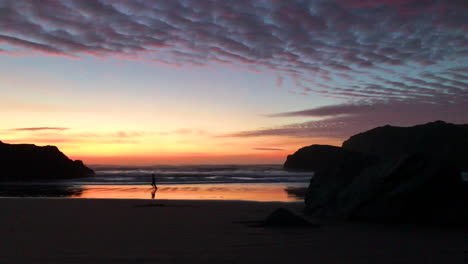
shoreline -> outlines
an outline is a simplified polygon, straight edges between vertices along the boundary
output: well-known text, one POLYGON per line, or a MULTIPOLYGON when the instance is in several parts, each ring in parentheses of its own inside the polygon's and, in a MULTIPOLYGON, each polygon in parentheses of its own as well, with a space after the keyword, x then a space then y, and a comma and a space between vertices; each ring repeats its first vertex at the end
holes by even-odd
POLYGON ((300 200, 296 201, 266 201, 244 200, 232 200, 198 199, 154 199, 126 198, 83 198, 61 197, 12 197, 0 196, 0 200, 81 200, 90 201, 94 200, 99 201, 107 201, 138 202, 155 202, 153 203, 162 202, 174 203, 185 202, 190 202, 199 203, 197 202, 206 203, 204 202, 211 203, 255 203, 266 204, 270 203, 287 204, 299 204, 303 205, 305 202, 300 200))
POLYGON ((305 185, 284 183, 278 184, 257 184, 246 183, 242 184, 180 184, 161 184, 155 189, 146 185, 52 185, 0 185, 0 197, 65 197, 74 199, 93 198, 128 199, 136 199, 149 200, 153 199, 160 200, 235 200, 258 201, 280 201, 285 202, 302 201, 306 189, 305 185))
POLYGON ((303 207, 303 203, 206 200, 144 200, 134 199, 0 198, 0 205, 4 212, 0 220, 0 230, 6 243, 0 248, 0 259, 7 263, 285 263, 308 260, 312 263, 465 263, 468 256, 468 228, 419 227, 360 223, 331 222, 320 221, 320 226, 315 228, 253 228, 241 223, 264 220, 275 209, 283 207, 299 214, 303 207))

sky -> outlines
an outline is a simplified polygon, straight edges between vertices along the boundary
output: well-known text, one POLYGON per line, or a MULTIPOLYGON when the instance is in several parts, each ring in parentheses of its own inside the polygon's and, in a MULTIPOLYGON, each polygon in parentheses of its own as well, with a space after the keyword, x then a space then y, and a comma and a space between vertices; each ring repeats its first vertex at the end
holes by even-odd
POLYGON ((31 143, 39 145, 55 145, 72 159, 81 159, 88 164, 230 164, 283 163, 286 157, 301 147, 313 144, 339 145, 352 135, 382 125, 408 126, 440 120, 453 123, 468 123, 468 3, 464 0, 256 0, 157 0, 153 1, 107 0, 0 0, 0 141, 7 143, 31 143))

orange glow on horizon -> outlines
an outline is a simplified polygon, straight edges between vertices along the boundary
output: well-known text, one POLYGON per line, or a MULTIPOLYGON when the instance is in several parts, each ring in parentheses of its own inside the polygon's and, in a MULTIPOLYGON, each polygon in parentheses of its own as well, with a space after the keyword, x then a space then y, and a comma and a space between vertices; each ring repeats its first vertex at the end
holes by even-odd
POLYGON ((87 165, 179 165, 212 164, 279 164, 284 162, 288 154, 282 152, 280 153, 268 154, 232 155, 212 155, 200 153, 201 154, 185 154, 171 155, 139 156, 135 155, 121 156, 70 156, 70 158, 83 160, 87 165))
POLYGON ((187 139, 187 143, 156 137, 149 137, 137 142, 112 142, 114 136, 127 136, 132 133, 106 133, 96 139, 94 134, 84 134, 77 138, 69 137, 65 135, 50 135, 43 131, 40 138, 23 138, 8 134, 0 140, 5 143, 16 144, 35 144, 39 146, 50 145, 56 145, 65 155, 74 160, 78 159, 89 165, 182 165, 205 164, 282 164, 288 156, 302 147, 315 144, 341 145, 341 140, 322 138, 284 138, 280 137, 252 138, 225 138, 200 136, 187 139))

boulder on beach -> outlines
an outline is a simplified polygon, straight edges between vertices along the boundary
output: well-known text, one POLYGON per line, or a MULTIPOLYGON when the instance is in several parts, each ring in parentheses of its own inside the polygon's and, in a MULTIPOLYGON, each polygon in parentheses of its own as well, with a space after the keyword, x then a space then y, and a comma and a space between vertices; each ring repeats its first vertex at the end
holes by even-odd
POLYGON ((402 157, 386 159, 371 165, 361 164, 345 164, 336 168, 321 171, 316 173, 309 186, 305 200, 306 205, 305 212, 320 217, 353 220, 362 220, 382 222, 423 223, 448 224, 467 224, 468 218, 468 200, 466 183, 461 179, 461 172, 448 162, 421 155, 407 155, 402 157))
POLYGON ((278 208, 269 215, 265 220, 261 221, 258 225, 260 227, 313 227, 318 225, 313 224, 304 218, 294 213, 287 209, 283 208, 278 208))
POLYGON ((0 141, 0 180, 5 181, 40 180, 65 179, 89 176, 94 174, 93 170, 85 166, 82 161, 78 160, 72 161, 55 146, 38 146, 31 144, 7 144, 0 141))

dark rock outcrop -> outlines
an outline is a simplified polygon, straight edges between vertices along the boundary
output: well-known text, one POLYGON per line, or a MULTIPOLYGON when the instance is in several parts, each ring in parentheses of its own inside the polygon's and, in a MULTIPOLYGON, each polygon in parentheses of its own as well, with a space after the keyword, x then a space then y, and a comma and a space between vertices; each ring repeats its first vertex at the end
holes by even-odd
POLYGON ((284 166, 285 170, 298 171, 317 171, 334 167, 344 162, 352 162, 354 161, 359 162, 367 158, 370 159, 368 155, 351 151, 344 150, 343 148, 326 145, 311 145, 300 149, 293 154, 288 156, 284 166))
POLYGON ((5 144, 0 141, 0 180, 5 181, 37 180, 62 179, 84 177, 95 173, 84 165, 82 161, 74 161, 65 156, 56 146, 47 146, 41 147, 30 144, 5 144))
POLYGON ((468 171, 468 124, 458 125, 438 121, 430 123, 408 127, 403 127, 385 126, 376 128, 353 136, 344 142, 342 146, 344 150, 372 154, 383 157, 396 157, 407 154, 422 154, 440 159, 452 161, 464 171, 468 171))
POLYGON ((461 176, 461 170, 468 171, 468 125, 456 125, 438 121, 431 123, 409 127, 398 127, 386 126, 373 129, 356 135, 344 142, 342 148, 329 146, 314 145, 300 149, 294 155, 290 155, 284 165, 285 169, 303 170, 316 172, 305 194, 306 212, 315 216, 354 220, 364 220, 386 222, 455 223, 468 225, 468 188, 461 176))
POLYGON ((468 190, 460 175, 460 171, 449 163, 430 157, 418 155, 409 155, 404 157, 382 160, 371 165, 363 163, 359 164, 348 163, 332 169, 317 172, 311 182, 305 197, 306 212, 315 216, 351 220, 364 220, 382 222, 425 223, 448 224, 468 224, 468 190))
POLYGON ((77 168, 82 171, 82 172, 85 176, 88 175, 94 175, 94 171, 93 170, 89 168, 84 165, 83 161, 79 160, 74 160, 75 166, 77 168))
POLYGON ((265 220, 260 222, 257 226, 260 227, 311 227, 318 226, 317 224, 313 224, 307 220, 300 216, 284 208, 278 208, 269 215, 265 220))

